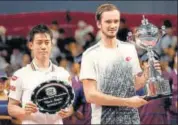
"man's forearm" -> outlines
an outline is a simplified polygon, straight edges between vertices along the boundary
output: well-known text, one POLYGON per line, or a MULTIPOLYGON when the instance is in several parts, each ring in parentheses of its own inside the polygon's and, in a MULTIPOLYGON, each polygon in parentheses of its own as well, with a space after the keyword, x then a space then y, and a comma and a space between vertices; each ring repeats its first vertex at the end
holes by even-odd
POLYGON ((15 105, 8 105, 8 111, 9 115, 16 118, 20 120, 23 120, 25 117, 25 113, 24 109, 19 106, 15 105))
POLYGON ((95 103, 97 105, 114 106, 127 106, 128 104, 128 99, 126 98, 117 97, 110 95, 105 94, 97 91, 93 92, 91 92, 88 98, 87 96, 86 98, 89 103, 95 103))

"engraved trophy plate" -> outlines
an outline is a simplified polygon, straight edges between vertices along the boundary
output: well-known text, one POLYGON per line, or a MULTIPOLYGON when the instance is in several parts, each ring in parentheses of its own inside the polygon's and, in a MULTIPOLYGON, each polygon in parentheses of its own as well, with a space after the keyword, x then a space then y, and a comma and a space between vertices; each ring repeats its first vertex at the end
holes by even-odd
POLYGON ((170 83, 169 85, 169 80, 165 80, 161 75, 154 67, 154 57, 155 53, 153 52, 153 48, 157 43, 159 39, 159 29, 154 25, 148 22, 148 20, 143 17, 142 24, 139 26, 136 32, 136 36, 137 36, 136 40, 136 44, 141 48, 147 50, 148 59, 148 63, 150 67, 149 72, 149 77, 144 88, 144 99, 149 100, 154 99, 161 98, 165 97, 170 96, 172 95, 171 88, 170 83))
POLYGON ((66 108, 67 107, 73 103, 74 99, 74 92, 71 86, 66 83, 62 81, 57 81, 53 80, 51 81, 45 82, 41 84, 35 88, 32 94, 31 99, 34 104, 36 104, 39 109, 40 112, 45 113, 54 114, 62 109, 66 108))

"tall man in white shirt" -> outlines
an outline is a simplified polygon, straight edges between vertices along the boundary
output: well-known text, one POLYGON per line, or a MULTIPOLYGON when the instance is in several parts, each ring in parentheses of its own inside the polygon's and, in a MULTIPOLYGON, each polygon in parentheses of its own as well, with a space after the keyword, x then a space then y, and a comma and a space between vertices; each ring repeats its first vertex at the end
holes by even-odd
POLYGON ((52 45, 52 34, 50 30, 47 26, 41 24, 36 26, 31 30, 29 34, 30 46, 33 57, 33 61, 31 63, 15 72, 11 80, 11 87, 9 96, 8 111, 11 116, 16 118, 22 121, 22 124, 62 124, 62 118, 65 118, 70 116, 73 112, 73 108, 72 106, 68 108, 68 110, 63 109, 58 112, 55 114, 45 114, 38 111, 38 107, 33 103, 31 101, 31 96, 34 89, 36 87, 43 82, 44 82, 51 79, 52 77, 56 79, 56 80, 60 80, 65 81, 69 83, 69 74, 64 68, 60 67, 58 67, 51 62, 49 57, 50 57, 52 45))
MULTIPOLYGON (((142 97, 136 96, 135 90, 143 87, 145 83, 148 78, 148 67, 142 72, 140 67, 136 50, 134 45, 117 40, 116 37, 120 22, 120 12, 116 6, 111 4, 104 4, 99 6, 96 13, 96 19, 98 28, 101 32, 101 40, 97 44, 93 46, 88 49, 83 53, 81 66, 80 79, 83 83, 84 91, 87 101, 91 103, 92 109, 92 124, 139 124, 140 122, 139 116, 137 108, 148 103, 142 97)), ((155 63, 156 69, 160 70, 159 63, 155 63)))

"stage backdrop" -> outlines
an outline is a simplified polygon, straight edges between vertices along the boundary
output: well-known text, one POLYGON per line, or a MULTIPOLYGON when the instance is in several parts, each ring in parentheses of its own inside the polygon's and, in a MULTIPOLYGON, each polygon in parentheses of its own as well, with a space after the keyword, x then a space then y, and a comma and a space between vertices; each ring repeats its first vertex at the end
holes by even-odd
MULTIPOLYGON (((94 13, 82 12, 70 12, 71 20, 70 22, 67 22, 66 16, 66 12, 40 12, 38 13, 29 13, 9 14, 0 15, 0 25, 2 25, 6 27, 7 29, 7 34, 10 35, 21 35, 25 37, 26 37, 28 33, 30 28, 37 24, 39 24, 41 23, 49 25, 50 24, 52 20, 57 20, 59 23, 60 27, 65 28, 68 36, 73 36, 74 32, 77 27, 77 24, 79 20, 83 20, 87 22, 89 24, 93 25, 95 29, 95 34, 97 30, 95 20, 95 15, 94 13)), ((173 25, 175 28, 177 34, 177 15, 173 15, 155 14, 146 14, 145 17, 148 18, 149 21, 158 26, 161 26, 164 19, 168 19, 172 21, 173 25)), ((142 14, 134 14, 122 13, 121 17, 124 17, 127 21, 127 23, 130 28, 140 25, 142 17, 142 14)))

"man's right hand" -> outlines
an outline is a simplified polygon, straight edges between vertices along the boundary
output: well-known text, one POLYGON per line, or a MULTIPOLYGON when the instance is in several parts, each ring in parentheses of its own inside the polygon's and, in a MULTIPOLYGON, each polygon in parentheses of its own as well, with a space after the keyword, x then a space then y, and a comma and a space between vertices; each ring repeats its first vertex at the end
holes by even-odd
POLYGON ((31 114, 32 113, 36 113, 38 111, 37 107, 34 103, 30 102, 28 103, 26 103, 24 108, 25 114, 26 116, 31 114))
POLYGON ((134 96, 126 99, 128 99, 127 102, 128 100, 127 107, 137 108, 148 103, 148 101, 144 100, 143 97, 138 96, 134 96))

